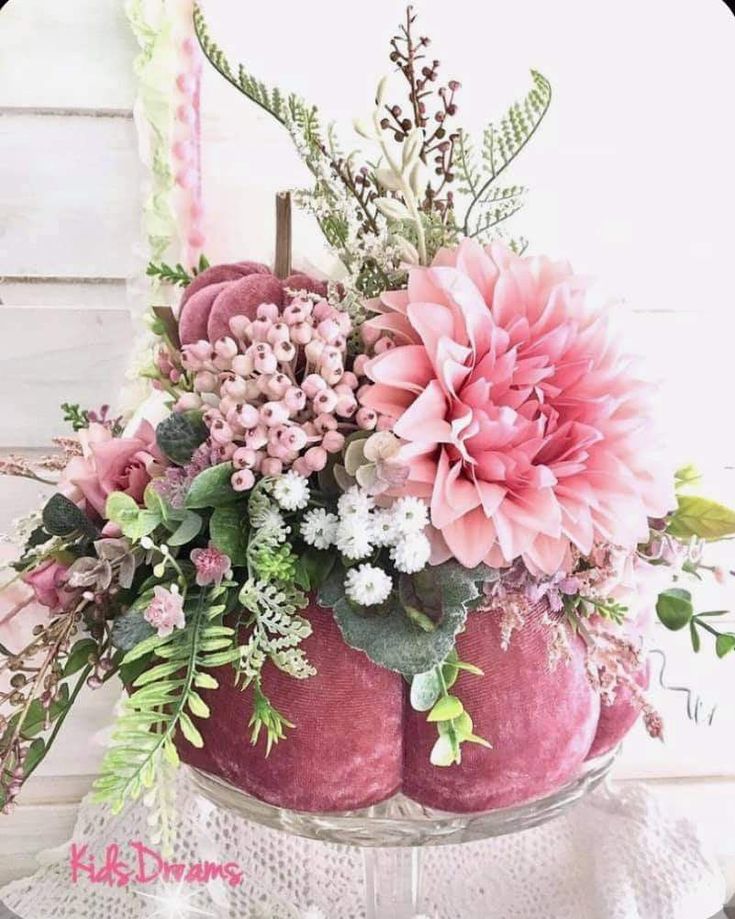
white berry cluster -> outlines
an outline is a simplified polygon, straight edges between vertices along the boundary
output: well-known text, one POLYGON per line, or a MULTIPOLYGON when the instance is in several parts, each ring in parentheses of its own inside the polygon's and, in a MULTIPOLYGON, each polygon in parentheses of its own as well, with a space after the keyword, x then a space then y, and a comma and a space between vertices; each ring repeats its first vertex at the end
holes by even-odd
MULTIPOLYGON (((306 543, 323 550, 335 547, 346 560, 357 562, 372 556, 376 550, 387 549, 396 569, 403 573, 415 573, 424 568, 430 557, 430 544, 424 532, 429 521, 427 507, 423 500, 408 496, 399 498, 390 508, 376 508, 374 498, 355 485, 339 498, 336 515, 323 509, 309 510, 304 514, 301 525, 301 535, 306 543)), ((345 585, 347 596, 359 605, 371 605, 385 601, 393 586, 390 576, 374 565, 362 564, 351 569, 347 576, 345 585)))

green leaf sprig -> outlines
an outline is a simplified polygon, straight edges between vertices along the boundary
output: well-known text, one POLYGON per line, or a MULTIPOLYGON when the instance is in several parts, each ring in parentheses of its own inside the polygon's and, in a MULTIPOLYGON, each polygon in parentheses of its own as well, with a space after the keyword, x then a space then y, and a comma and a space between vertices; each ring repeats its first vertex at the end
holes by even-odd
POLYGON ((233 646, 234 630, 221 622, 227 605, 221 601, 228 588, 224 585, 188 598, 186 626, 164 637, 153 635, 140 642, 127 653, 122 662, 123 668, 143 662, 147 665, 132 682, 132 689, 113 733, 113 742, 103 761, 101 773, 94 786, 96 801, 110 803, 113 813, 118 813, 128 799, 134 799, 153 785, 158 767, 164 760, 175 767, 179 761, 176 743, 179 735, 196 747, 203 746, 203 739, 193 719, 208 718, 211 710, 198 691, 218 688, 218 681, 207 671, 231 663, 239 657, 239 650, 233 646))
POLYGON ((715 651, 718 657, 723 659, 735 649, 735 634, 728 632, 721 632, 712 626, 708 620, 728 614, 726 610, 716 610, 695 614, 692 596, 689 591, 681 588, 670 588, 659 595, 656 606, 657 615, 662 624, 671 631, 677 631, 688 628, 694 651, 698 653, 701 648, 701 640, 700 629, 715 637, 715 651))
POLYGON ((459 698, 450 692, 457 680, 461 670, 477 676, 483 676, 483 670, 469 663, 459 660, 456 650, 452 649, 445 661, 428 671, 415 675, 411 681, 410 702, 415 711, 428 711, 427 720, 437 726, 438 736, 430 755, 432 765, 445 767, 461 763, 461 745, 468 741, 491 749, 491 743, 475 734, 472 719, 459 698))

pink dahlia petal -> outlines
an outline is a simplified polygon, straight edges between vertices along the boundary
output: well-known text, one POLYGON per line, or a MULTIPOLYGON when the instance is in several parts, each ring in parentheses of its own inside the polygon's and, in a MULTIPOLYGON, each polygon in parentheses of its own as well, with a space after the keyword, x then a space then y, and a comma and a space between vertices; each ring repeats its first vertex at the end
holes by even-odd
POLYGON ((361 404, 391 418, 399 418, 413 402, 414 398, 409 390, 395 387, 380 383, 377 383, 369 388, 368 392, 361 397, 361 404))
POLYGON ((405 388, 419 395, 433 378, 433 369, 425 349, 421 346, 415 345, 391 349, 373 359, 367 366, 367 372, 372 380, 395 385, 394 381, 399 380, 399 388, 405 388))
POLYGON ((418 342, 419 338, 417 333, 410 323, 406 316, 400 313, 382 313, 373 317, 364 324, 369 328, 378 331, 381 333, 390 333, 397 345, 409 344, 418 342))
POLYGON ((466 239, 454 250, 441 250, 432 267, 411 269, 407 290, 383 295, 380 307, 384 333, 393 312, 396 348, 372 364, 374 385, 361 392, 362 403, 390 416, 410 470, 406 489, 432 487, 431 520, 450 550, 466 565, 489 557, 509 564, 520 557, 535 571, 551 573, 566 565, 573 545, 586 554, 600 540, 631 549, 647 534, 649 516, 663 516, 673 505, 672 476, 656 442, 651 388, 610 330, 607 312, 592 307, 586 300, 585 282, 573 274, 568 264, 541 258, 521 258, 499 243, 485 249, 466 239))
POLYGON ((491 550, 496 540, 495 528, 492 521, 486 517, 482 509, 478 507, 453 522, 442 528, 442 533, 448 546, 457 560, 466 567, 472 568, 481 563, 491 550))
POLYGON ((449 300, 455 316, 455 330, 467 334, 468 342, 476 352, 486 352, 490 342, 492 326, 488 321, 488 309, 482 295, 470 277, 464 274, 461 270, 453 268, 432 268, 432 276, 440 286, 449 300))
POLYGON ((486 304, 491 301, 494 289, 499 273, 497 268, 492 260, 479 243, 474 240, 464 239, 459 245, 456 251, 456 258, 455 263, 457 268, 468 275, 477 289, 483 297, 486 304))
POLYGON ((429 441, 439 443, 448 442, 452 440, 451 424, 445 419, 447 404, 446 396, 435 379, 426 388, 405 411, 394 426, 394 432, 400 437, 413 442, 425 442, 429 441))
POLYGON ((440 339, 445 338, 451 340, 454 330, 454 320, 451 312, 445 305, 419 302, 409 304, 407 318, 419 336, 422 343, 431 359, 435 361, 440 339))

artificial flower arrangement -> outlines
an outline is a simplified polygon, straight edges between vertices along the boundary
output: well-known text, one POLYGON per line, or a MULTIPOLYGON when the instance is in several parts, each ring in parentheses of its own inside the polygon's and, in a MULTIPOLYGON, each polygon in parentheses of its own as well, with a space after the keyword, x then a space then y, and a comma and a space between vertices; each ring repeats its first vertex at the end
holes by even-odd
POLYGON ((695 652, 708 632, 721 658, 735 648, 735 636, 715 629, 712 612, 696 612, 685 582, 714 570, 702 560, 703 544, 735 534, 735 512, 690 493, 692 470, 673 474, 657 442, 651 389, 568 263, 524 254, 526 242, 506 237, 502 225, 519 208, 526 189, 498 181, 536 131, 550 105, 551 86, 536 72, 529 95, 485 131, 480 155, 456 123, 459 82, 443 84, 410 8, 389 55, 409 94, 403 105, 388 101, 388 80, 381 81, 371 119, 355 128, 374 147, 366 165, 341 152, 333 128, 322 129, 316 109, 231 67, 208 35, 200 10, 194 17, 203 52, 226 79, 285 126, 315 180, 295 201, 314 216, 344 268, 338 284, 295 273, 281 278, 258 262, 149 268, 150 275, 184 288, 177 309, 154 309, 152 362, 144 373, 167 402, 158 425, 64 406, 76 434, 58 441, 60 453, 35 463, 11 456, 0 471, 45 480, 58 473, 58 492, 19 527, 23 551, 2 594, 7 645, 1 648, 0 784, 5 811, 48 750, 80 691, 119 676, 128 691, 96 789, 116 809, 155 785, 157 776, 182 759, 270 803, 315 811, 351 809, 379 802, 399 790, 423 804, 463 812, 533 800, 573 779, 587 759, 612 750, 642 712, 649 734, 662 736, 661 720, 646 698, 647 673, 642 639, 654 611, 670 629, 689 629, 695 652), (32 627, 32 640, 13 643, 14 625, 32 627))

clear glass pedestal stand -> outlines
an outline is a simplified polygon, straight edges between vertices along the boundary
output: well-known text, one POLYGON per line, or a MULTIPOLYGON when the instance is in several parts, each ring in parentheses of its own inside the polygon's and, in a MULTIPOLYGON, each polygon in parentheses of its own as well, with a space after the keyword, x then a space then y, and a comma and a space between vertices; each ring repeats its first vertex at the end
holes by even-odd
POLYGON ((365 902, 367 919, 412 919, 426 908, 421 899, 421 853, 423 847, 474 842, 523 830, 541 824, 563 813, 602 781, 608 773, 618 753, 614 750, 602 757, 589 761, 576 779, 549 795, 521 805, 477 813, 449 813, 424 807, 399 794, 388 800, 360 811, 318 814, 292 811, 259 801, 219 779, 195 769, 191 770, 193 781, 199 793, 210 802, 261 825, 307 838, 362 848, 365 873, 365 902))

